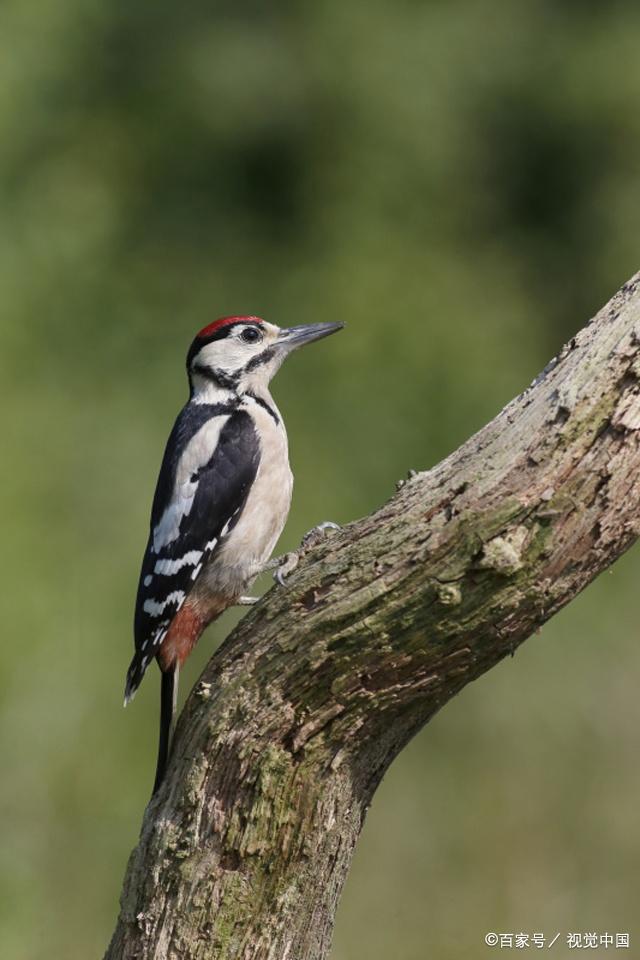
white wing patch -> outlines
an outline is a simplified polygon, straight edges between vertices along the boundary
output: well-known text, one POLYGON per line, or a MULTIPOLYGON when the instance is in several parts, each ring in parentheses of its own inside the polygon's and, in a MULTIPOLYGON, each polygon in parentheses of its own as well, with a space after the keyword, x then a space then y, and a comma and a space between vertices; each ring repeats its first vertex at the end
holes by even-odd
POLYGON ((187 597, 183 591, 179 590, 173 592, 161 601, 151 599, 147 599, 144 603, 143 610, 151 616, 156 617, 162 614, 166 606, 170 603, 177 603, 177 609, 179 610, 187 597))
POLYGON ((153 532, 153 552, 157 554, 162 549, 178 538, 181 520, 190 513, 198 486, 197 482, 183 484, 179 491, 174 490, 171 503, 166 509, 153 532))
POLYGON ((180 558, 175 560, 167 559, 161 559, 156 562, 154 569, 154 573, 166 576, 172 576, 185 566, 195 566, 200 560, 204 551, 197 550, 193 550, 186 553, 180 558))
POLYGON ((177 467, 174 489, 169 503, 153 531, 152 551, 156 554, 178 538, 182 519, 190 514, 198 486, 198 480, 191 477, 197 477, 198 470, 208 463, 211 457, 211 452, 216 448, 221 430, 229 419, 229 415, 215 417, 207 421, 191 440, 183 452, 177 467))

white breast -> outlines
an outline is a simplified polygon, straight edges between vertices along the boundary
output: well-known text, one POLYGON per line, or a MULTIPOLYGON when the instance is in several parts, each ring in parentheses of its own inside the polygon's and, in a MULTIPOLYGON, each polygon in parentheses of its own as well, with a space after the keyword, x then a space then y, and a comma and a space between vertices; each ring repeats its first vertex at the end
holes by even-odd
MULTIPOLYGON (((287 436, 282 419, 277 423, 267 410, 248 396, 242 403, 254 420, 260 441, 260 461, 256 477, 238 522, 227 537, 204 574, 209 590, 237 596, 245 591, 249 583, 259 572, 271 555, 285 524, 290 508, 293 480, 289 464, 287 436)), ((276 410, 270 397, 269 404, 276 410)))

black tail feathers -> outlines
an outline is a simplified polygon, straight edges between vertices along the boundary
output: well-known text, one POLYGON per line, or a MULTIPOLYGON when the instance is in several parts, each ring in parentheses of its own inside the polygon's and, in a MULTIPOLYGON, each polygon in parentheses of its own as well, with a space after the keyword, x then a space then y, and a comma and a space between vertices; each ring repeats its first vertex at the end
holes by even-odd
MULTIPOLYGON (((126 678, 124 706, 126 707, 133 698, 139 687, 150 662, 155 656, 154 652, 144 654, 143 649, 136 649, 128 669, 126 678)), ((153 648, 153 651, 157 650, 155 644, 153 648)))
POLYGON ((160 729, 156 772, 152 795, 156 793, 163 781, 166 770, 172 738, 177 702, 179 668, 177 664, 170 671, 162 673, 161 686, 160 729))
POLYGON ((141 659, 136 651, 127 672, 125 688, 124 704, 125 708, 133 698, 141 682, 144 675, 146 664, 143 667, 141 659))

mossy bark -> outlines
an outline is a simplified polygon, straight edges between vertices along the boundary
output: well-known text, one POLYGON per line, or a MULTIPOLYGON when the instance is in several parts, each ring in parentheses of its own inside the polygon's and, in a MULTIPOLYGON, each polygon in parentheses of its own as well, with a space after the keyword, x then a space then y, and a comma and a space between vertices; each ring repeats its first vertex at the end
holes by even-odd
POLYGON ((505 657, 622 553, 640 532, 640 274, 633 278, 526 390, 481 431, 434 469, 414 476, 380 510, 308 548, 286 588, 274 588, 242 622, 211 660, 182 712, 167 781, 145 813, 140 840, 128 864, 117 927, 107 954, 108 960, 160 958, 217 960, 319 960, 328 954, 336 906, 368 806, 384 772, 403 746, 457 691, 505 657))

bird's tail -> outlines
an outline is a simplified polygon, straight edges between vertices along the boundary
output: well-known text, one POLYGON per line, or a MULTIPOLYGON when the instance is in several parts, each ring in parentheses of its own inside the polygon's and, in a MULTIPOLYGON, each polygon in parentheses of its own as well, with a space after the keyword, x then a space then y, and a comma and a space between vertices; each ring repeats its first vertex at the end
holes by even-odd
POLYGON ((166 672, 162 672, 161 683, 160 729, 156 772, 152 795, 156 793, 163 781, 166 770, 173 732, 176 712, 179 674, 179 666, 177 661, 172 668, 166 672))
POLYGON ((126 707, 134 697, 141 682, 145 671, 146 665, 141 658, 137 650, 128 668, 125 687, 124 706, 126 707))

